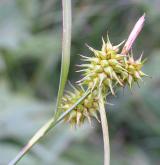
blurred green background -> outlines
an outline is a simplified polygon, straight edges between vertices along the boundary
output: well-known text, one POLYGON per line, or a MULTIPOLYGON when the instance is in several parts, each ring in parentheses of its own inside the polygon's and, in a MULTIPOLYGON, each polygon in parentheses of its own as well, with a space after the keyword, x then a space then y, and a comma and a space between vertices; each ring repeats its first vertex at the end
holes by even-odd
MULTIPOLYGON (((75 65, 80 63, 79 53, 90 55, 90 53, 84 43, 86 43, 98 49, 101 44, 101 37, 106 35, 108 32, 112 42, 116 44, 127 38, 133 26, 139 17, 146 12, 146 22, 143 30, 133 48, 134 53, 137 58, 144 50, 144 56, 149 58, 143 71, 148 74, 153 78, 146 78, 144 83, 141 83, 140 88, 135 87, 131 93, 128 89, 118 92, 116 98, 110 97, 109 100, 114 106, 107 105, 111 146, 111 165, 160 165, 160 12, 159 8, 160 4, 160 0, 72 0, 73 12, 72 42, 71 61, 69 79, 73 83, 81 77, 74 72, 78 69, 75 65)), ((26 143, 35 132, 50 118, 54 111, 60 72, 62 20, 61 0, 1 0, 0 3, 0 165, 6 165, 18 152, 26 143)), ((100 124, 94 120, 92 128, 87 124, 75 130, 70 128, 70 126, 62 123, 57 128, 52 131, 25 156, 19 163, 19 165, 103 165, 103 144, 100 124)))

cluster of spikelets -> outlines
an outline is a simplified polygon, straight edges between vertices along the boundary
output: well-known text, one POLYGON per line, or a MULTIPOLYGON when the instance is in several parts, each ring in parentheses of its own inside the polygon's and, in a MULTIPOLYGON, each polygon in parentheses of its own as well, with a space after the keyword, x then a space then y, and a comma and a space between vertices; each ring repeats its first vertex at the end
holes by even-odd
POLYGON ((118 45, 113 46, 107 36, 107 43, 102 38, 102 46, 101 50, 97 50, 90 47, 89 48, 93 53, 93 57, 82 56, 82 60, 86 62, 85 64, 79 65, 82 69, 77 72, 83 72, 83 78, 77 82, 81 89, 75 88, 73 92, 68 92, 68 94, 63 97, 62 105, 61 106, 64 111, 68 110, 71 106, 80 99, 85 92, 82 86, 92 91, 90 95, 80 104, 69 114, 67 116, 64 120, 69 122, 73 125, 79 125, 87 119, 91 122, 91 117, 98 119, 97 114, 99 108, 98 104, 99 96, 99 91, 103 91, 104 98, 106 97, 107 93, 111 92, 114 96, 115 94, 114 89, 119 87, 123 87, 127 85, 131 88, 134 83, 138 83, 139 80, 142 80, 142 77, 147 76, 146 74, 142 72, 142 68, 144 63, 142 60, 142 54, 138 60, 134 60, 133 55, 127 54, 120 54, 120 48, 123 42, 118 45))
POLYGON ((119 48, 123 42, 116 46, 112 46, 111 41, 110 43, 109 37, 106 44, 102 38, 103 44, 101 50, 96 50, 90 47, 88 48, 94 53, 94 57, 90 57, 82 56, 83 60, 89 62, 88 64, 83 64, 79 66, 85 68, 79 71, 85 72, 83 73, 84 77, 77 83, 84 85, 92 89, 98 88, 97 89, 101 88, 103 89, 110 90, 114 96, 114 93, 113 86, 116 84, 123 86, 123 81, 121 75, 127 75, 127 70, 125 69, 124 60, 124 55, 117 53, 119 52, 119 48))
MULTIPOLYGON (((99 107, 98 106, 98 99, 97 94, 95 89, 91 94, 88 95, 82 103, 78 105, 66 116, 65 121, 66 121, 70 122, 72 126, 79 125, 85 121, 85 119, 89 119, 88 120, 91 125, 91 117, 93 117, 97 119, 99 121, 97 112, 98 112, 99 107)), ((84 88, 81 86, 76 88, 72 85, 71 84, 72 89, 72 93, 71 91, 66 91, 66 95, 62 98, 62 107, 63 111, 65 111, 67 110, 81 98, 85 92, 84 88)))
POLYGON ((125 68, 127 71, 127 75, 123 75, 124 85, 127 83, 129 85, 130 89, 134 83, 137 83, 137 85, 140 79, 142 82, 142 79, 145 75, 145 77, 148 76, 148 75, 143 72, 142 73, 142 68, 144 64, 145 60, 142 61, 142 55, 143 55, 142 53, 138 60, 134 60, 132 52, 130 56, 129 54, 124 58, 125 64, 125 68))

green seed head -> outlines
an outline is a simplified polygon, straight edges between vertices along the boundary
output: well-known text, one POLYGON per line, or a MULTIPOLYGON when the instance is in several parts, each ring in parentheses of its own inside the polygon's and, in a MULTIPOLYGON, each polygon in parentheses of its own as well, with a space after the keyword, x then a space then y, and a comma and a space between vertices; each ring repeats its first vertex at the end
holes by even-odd
POLYGON ((113 46, 108 38, 106 43, 102 38, 102 42, 103 42, 101 50, 97 50, 92 48, 88 46, 91 51, 93 52, 94 56, 95 57, 88 57, 82 56, 84 61, 85 61, 89 62, 87 64, 83 64, 80 66, 84 68, 81 71, 85 72, 83 74, 84 77, 77 83, 85 85, 91 89, 97 88, 98 89, 100 87, 108 90, 109 89, 114 95, 113 86, 113 85, 118 84, 122 85, 123 87, 123 83, 121 74, 127 74, 125 69, 124 62, 124 56, 117 52, 119 52, 119 47, 120 47, 122 43, 118 44, 120 45, 113 46))
POLYGON ((147 75, 146 74, 141 71, 143 70, 141 70, 144 64, 144 61, 142 61, 142 54, 138 60, 134 60, 132 53, 131 55, 128 55, 125 59, 125 69, 127 70, 127 74, 125 76, 124 74, 122 75, 123 79, 129 86, 131 89, 132 85, 136 82, 137 84, 140 79, 142 82, 142 78, 145 76, 149 76, 147 75))
MULTIPOLYGON (((93 117, 97 119, 98 121, 98 117, 97 113, 99 108, 98 105, 97 91, 93 91, 83 102, 78 105, 65 117, 65 121, 69 122, 72 126, 78 126, 82 124, 87 119, 91 124, 91 117, 93 117)), ((81 98, 84 93, 85 92, 83 88, 81 88, 79 89, 74 87, 74 91, 72 92, 67 92, 67 94, 62 98, 62 102, 61 107, 64 112, 66 111, 75 103, 81 98)))

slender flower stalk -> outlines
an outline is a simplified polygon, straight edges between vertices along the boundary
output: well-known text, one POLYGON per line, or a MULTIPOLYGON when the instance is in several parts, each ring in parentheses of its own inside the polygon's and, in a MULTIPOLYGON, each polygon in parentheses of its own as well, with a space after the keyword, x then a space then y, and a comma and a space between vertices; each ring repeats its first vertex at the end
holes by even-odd
POLYGON ((104 165, 110 165, 110 148, 109 137, 108 124, 105 110, 104 103, 104 99, 102 93, 100 93, 99 102, 99 109, 101 121, 102 130, 103 134, 104 148, 104 165))

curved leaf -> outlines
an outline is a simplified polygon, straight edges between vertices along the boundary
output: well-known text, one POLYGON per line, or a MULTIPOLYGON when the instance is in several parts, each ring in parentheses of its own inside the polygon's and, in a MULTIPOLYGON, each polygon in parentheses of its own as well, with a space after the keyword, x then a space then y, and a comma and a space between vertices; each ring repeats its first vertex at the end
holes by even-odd
POLYGON ((63 12, 63 33, 62 50, 62 57, 61 68, 60 81, 58 93, 57 100, 57 104, 56 108, 55 119, 59 116, 60 112, 60 109, 58 108, 60 104, 60 101, 63 95, 63 93, 67 79, 68 75, 69 68, 70 62, 70 56, 71 38, 71 0, 62 0, 63 12))

